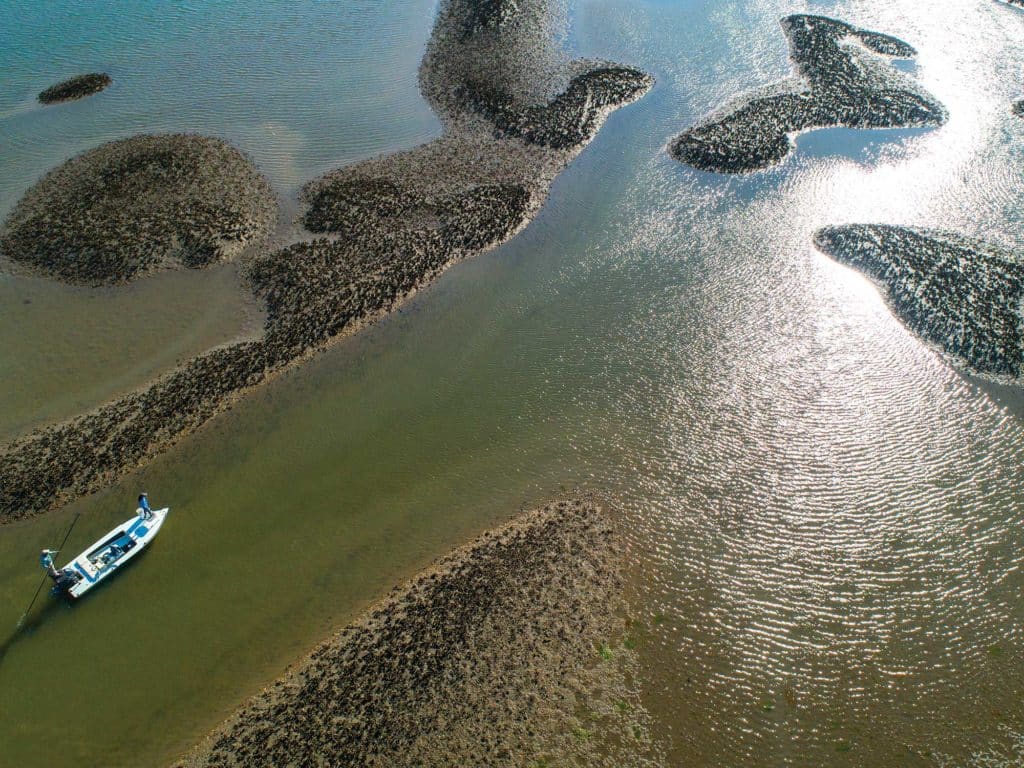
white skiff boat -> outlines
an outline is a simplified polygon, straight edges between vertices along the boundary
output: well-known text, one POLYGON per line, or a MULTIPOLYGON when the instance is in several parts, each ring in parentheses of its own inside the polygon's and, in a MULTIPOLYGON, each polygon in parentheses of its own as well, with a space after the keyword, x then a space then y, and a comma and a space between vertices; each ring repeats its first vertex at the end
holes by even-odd
POLYGON ((111 575, 137 555, 150 543, 159 531, 170 509, 153 510, 149 518, 142 515, 134 516, 111 531, 61 569, 61 577, 54 589, 55 594, 64 595, 71 599, 77 599, 111 575))

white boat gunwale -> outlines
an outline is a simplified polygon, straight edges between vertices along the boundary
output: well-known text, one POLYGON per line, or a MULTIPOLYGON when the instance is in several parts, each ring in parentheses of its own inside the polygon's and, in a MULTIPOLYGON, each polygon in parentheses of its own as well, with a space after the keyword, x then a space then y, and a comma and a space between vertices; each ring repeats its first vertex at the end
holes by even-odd
POLYGON ((114 528, 65 565, 61 570, 73 572, 77 577, 77 582, 60 592, 71 600, 77 599, 110 576, 146 548, 160 530, 169 511, 169 506, 158 510, 153 510, 150 517, 136 515, 114 528))

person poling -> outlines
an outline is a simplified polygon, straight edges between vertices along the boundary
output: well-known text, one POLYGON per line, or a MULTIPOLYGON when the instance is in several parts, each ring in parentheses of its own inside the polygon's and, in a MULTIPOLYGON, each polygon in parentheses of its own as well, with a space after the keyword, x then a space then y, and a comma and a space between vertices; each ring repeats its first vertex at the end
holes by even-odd
POLYGON ((63 591, 71 586, 78 581, 78 576, 74 571, 68 568, 57 569, 53 561, 54 556, 58 554, 59 550, 42 549, 40 557, 40 563, 48 575, 55 583, 54 589, 63 591))
MULTIPOLYGON (((21 629, 39 594, 46 581, 47 576, 53 577, 54 572, 59 577, 61 572, 56 569, 53 565, 53 555, 56 551, 45 549, 41 552, 40 561, 47 573, 40 582, 34 595, 28 606, 21 616, 16 626, 16 631, 21 629)), ((67 541, 81 514, 77 513, 73 519, 61 543, 61 549, 67 541)))

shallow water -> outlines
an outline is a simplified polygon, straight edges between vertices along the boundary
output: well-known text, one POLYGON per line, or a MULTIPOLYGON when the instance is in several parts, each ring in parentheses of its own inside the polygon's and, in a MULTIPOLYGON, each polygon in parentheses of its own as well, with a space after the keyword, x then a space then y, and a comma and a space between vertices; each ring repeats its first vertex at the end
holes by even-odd
MULTIPOLYGON (((951 754, 954 765, 993 749, 1010 756, 1014 734, 1024 731, 1022 427, 1014 396, 960 375, 899 324, 867 281, 814 250, 810 236, 819 225, 859 221, 944 227, 1020 246, 1019 193, 1024 162, 1024 122, 1009 115, 1024 47, 1024 14, 993 3, 950 1, 938 12, 910 2, 722 3, 582 0, 573 7, 572 44, 583 54, 642 66, 659 78, 651 95, 613 115, 590 148, 559 178, 539 219, 505 247, 454 269, 400 313, 265 388, 135 477, 73 508, 86 510, 72 538, 82 547, 124 515, 139 484, 174 511, 160 540, 130 571, 74 609, 48 608, 0 662, 0 760, 22 765, 44 739, 68 758, 145 765, 173 754, 369 600, 415 568, 492 522, 577 484, 618 494, 629 526, 645 694, 674 765, 932 765, 951 754), (736 179, 695 172, 666 158, 665 141, 735 94, 788 75, 780 15, 816 11, 903 38, 921 51, 911 71, 951 110, 950 124, 937 131, 827 131, 803 135, 793 156, 775 170, 736 179), (69 723, 52 710, 55 695, 77 716, 69 723)), ((36 584, 35 550, 56 540, 74 509, 5 528, 0 540, 0 621, 13 625, 36 584)), ((425 40, 430 5, 401 18, 369 3, 347 8, 356 28, 425 40)), ((419 115, 412 54, 400 68, 404 109, 419 115)), ((280 98, 301 99, 292 81, 280 98)), ((296 118, 294 132, 317 131, 296 118)))
MULTIPOLYGON (((282 238, 286 236, 300 184, 343 163, 364 159, 390 148, 413 146, 439 133, 439 123, 419 95, 415 74, 429 30, 434 1, 313 5, 301 8, 287 1, 222 5, 150 2, 41 3, 0 0, 0 22, 6 33, 0 57, 0 123, 2 170, 0 174, 0 217, 5 217, 24 192, 54 165, 101 143, 139 133, 196 132, 221 136, 252 156, 282 198, 282 238), (106 71, 114 83, 96 96, 45 108, 35 98, 48 85, 84 71, 106 71)), ((137 387, 180 361, 249 330, 248 291, 228 274, 203 271, 161 276, 118 289, 79 289, 5 276, 0 283, 0 354, 0 440, 38 421, 69 416, 110 396, 137 387), (34 301, 30 319, 18 305, 25 297, 34 301), (133 311, 146 316, 144 327, 132 321, 133 311), (51 381, 63 382, 55 403, 51 381), (101 374, 112 365, 109 381, 101 374)))
POLYGON ((125 286, 102 288, 63 285, 43 278, 0 277, 0 304, 3 314, 0 342, 0 440, 11 439, 38 425, 75 416, 135 388, 192 356, 228 339, 258 330, 258 311, 240 282, 233 264, 197 273, 169 272, 125 286))

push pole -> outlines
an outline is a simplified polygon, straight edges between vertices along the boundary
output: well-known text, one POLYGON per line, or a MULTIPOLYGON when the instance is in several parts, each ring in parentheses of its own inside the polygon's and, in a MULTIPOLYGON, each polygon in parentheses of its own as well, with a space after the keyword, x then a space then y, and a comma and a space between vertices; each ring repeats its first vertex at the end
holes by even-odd
MULTIPOLYGON (((15 631, 20 631, 36 600, 48 576, 45 573, 31 601, 19 620, 15 631)), ((69 527, 58 551, 62 550, 81 514, 77 512, 69 527)))

